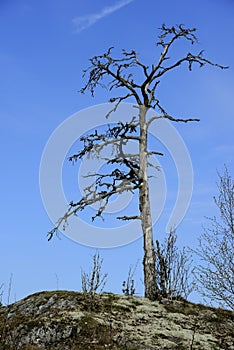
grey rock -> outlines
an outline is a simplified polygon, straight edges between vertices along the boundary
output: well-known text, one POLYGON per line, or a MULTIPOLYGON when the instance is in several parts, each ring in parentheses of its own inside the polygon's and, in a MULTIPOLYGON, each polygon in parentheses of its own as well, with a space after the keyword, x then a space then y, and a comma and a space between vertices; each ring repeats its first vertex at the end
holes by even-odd
POLYGON ((6 307, 0 307, 0 350, 84 350, 88 349, 137 350, 166 350, 175 349, 212 350, 234 350, 234 313, 230 311, 206 307, 183 301, 174 301, 152 302, 147 299, 138 297, 129 297, 105 293, 92 297, 81 293, 65 291, 56 291, 54 292, 42 292, 34 294, 20 301, 6 307))

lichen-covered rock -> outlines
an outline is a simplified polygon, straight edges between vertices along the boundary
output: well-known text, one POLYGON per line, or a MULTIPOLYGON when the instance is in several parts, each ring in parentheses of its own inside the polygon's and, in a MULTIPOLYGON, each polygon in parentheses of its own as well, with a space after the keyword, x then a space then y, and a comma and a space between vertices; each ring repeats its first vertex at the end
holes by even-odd
POLYGON ((81 293, 65 291, 56 291, 54 292, 42 292, 34 294, 9 306, 0 308, 0 350, 70 350, 107 349, 118 350, 122 349, 137 350, 167 350, 171 349, 216 350, 234 350, 234 312, 206 307, 201 305, 197 305, 184 301, 152 302, 145 298, 120 296, 109 293, 93 296, 85 295, 81 293))

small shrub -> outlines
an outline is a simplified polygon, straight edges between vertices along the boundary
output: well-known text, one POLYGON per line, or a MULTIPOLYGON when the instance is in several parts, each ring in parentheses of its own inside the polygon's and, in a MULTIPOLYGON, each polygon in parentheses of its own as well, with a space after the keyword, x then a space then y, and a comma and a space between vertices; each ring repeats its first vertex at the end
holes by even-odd
POLYGON ((101 272, 103 260, 100 256, 99 253, 95 253, 93 257, 93 266, 91 272, 84 272, 82 269, 81 273, 82 287, 82 292, 86 295, 94 296, 98 291, 101 293, 105 287, 107 276, 109 274, 105 273, 104 276, 101 272))
POLYGON ((0 306, 4 305, 2 303, 3 292, 3 288, 4 284, 2 283, 0 286, 0 306))
POLYGON ((164 298, 178 300, 187 300, 189 295, 195 288, 195 282, 192 276, 193 269, 191 268, 192 262, 191 254, 184 248, 180 251, 176 244, 177 236, 175 230, 170 230, 169 235, 165 239, 165 240, 161 245, 157 239, 156 242, 156 279, 158 291, 160 296, 164 298))
POLYGON ((122 291, 125 296, 131 296, 135 295, 135 282, 133 276, 134 276, 137 265, 137 263, 133 269, 133 267, 132 265, 129 267, 128 276, 126 281, 123 281, 122 286, 122 291))

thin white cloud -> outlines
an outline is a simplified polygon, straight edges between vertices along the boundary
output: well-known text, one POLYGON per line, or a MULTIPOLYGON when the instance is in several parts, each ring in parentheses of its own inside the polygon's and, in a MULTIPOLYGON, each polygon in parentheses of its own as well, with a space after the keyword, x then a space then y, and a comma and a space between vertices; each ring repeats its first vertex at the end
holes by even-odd
POLYGON ((100 12, 86 15, 77 17, 75 17, 72 21, 75 28, 75 32, 79 33, 80 32, 86 29, 96 23, 96 22, 109 15, 120 9, 135 0, 122 0, 111 6, 110 6, 103 8, 100 12))

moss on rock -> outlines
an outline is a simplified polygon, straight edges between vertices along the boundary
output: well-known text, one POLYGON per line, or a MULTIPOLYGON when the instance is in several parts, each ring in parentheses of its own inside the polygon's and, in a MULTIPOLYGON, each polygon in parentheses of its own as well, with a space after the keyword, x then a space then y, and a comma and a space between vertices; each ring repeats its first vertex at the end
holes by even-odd
POLYGON ((206 307, 183 301, 170 301, 152 302, 145 298, 121 296, 109 293, 104 293, 100 295, 91 296, 76 292, 64 291, 46 291, 31 295, 20 301, 6 307, 0 307, 0 350, 75 350, 102 349, 123 350, 182 349, 204 350, 225 349, 234 350, 234 313, 230 311, 206 307))

